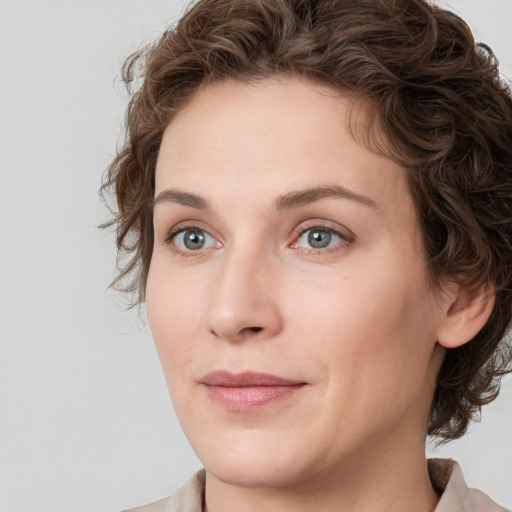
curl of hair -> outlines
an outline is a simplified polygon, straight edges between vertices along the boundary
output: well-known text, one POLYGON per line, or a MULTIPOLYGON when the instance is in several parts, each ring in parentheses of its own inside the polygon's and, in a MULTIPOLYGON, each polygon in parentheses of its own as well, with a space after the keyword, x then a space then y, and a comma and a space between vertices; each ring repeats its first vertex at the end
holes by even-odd
POLYGON ((420 0, 212 0, 199 0, 155 43, 128 58, 122 72, 127 85, 142 77, 142 85, 134 92, 126 114, 126 141, 107 170, 102 190, 105 196, 112 191, 118 203, 112 223, 116 225, 119 273, 114 284, 125 291, 138 294, 138 302, 143 301, 153 245, 152 208, 155 167, 164 129, 198 90, 220 80, 254 81, 274 76, 295 77, 325 84, 369 106, 365 132, 353 133, 372 150, 380 152, 407 168, 410 188, 416 206, 423 237, 424 252, 433 289, 440 292, 443 282, 454 281, 464 286, 494 285, 496 298, 491 318, 474 339, 458 348, 448 350, 439 375, 427 433, 446 440, 460 437, 483 405, 497 397, 500 377, 511 370, 511 350, 505 337, 512 317, 512 101, 509 86, 500 78, 495 57, 486 45, 476 44, 467 25, 455 14, 420 0))

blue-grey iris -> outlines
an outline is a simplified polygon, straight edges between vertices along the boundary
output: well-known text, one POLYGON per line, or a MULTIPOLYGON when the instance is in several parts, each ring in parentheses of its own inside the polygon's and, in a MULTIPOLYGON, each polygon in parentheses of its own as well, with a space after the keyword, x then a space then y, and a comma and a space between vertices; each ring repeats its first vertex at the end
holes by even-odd
POLYGON ((184 231, 183 242, 186 248, 190 250, 197 250, 202 248, 205 242, 205 235, 203 231, 197 230, 191 230, 184 231))
POLYGON ((308 236, 308 242, 313 248, 318 249, 327 247, 330 244, 332 236, 330 232, 328 231, 312 230, 308 236))

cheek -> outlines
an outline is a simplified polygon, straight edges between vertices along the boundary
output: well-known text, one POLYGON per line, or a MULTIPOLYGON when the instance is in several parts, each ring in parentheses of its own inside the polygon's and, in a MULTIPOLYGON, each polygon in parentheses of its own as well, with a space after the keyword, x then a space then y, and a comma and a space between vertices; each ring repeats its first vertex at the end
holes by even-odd
POLYGON ((193 358, 193 342, 198 336, 200 328, 200 313, 199 309, 201 302, 198 298, 197 286, 191 287, 181 280, 164 269, 159 268, 158 260, 150 269, 146 290, 146 305, 149 324, 158 354, 169 385, 171 385, 170 378, 182 373, 193 358))
POLYGON ((310 294, 302 312, 295 311, 296 318, 303 318, 300 329, 309 341, 310 357, 316 359, 320 358, 329 369, 329 373, 340 388, 356 389, 370 400, 377 394, 395 396, 403 394, 422 384, 421 374, 427 371, 431 353, 436 340, 434 323, 431 311, 430 293, 416 272, 390 272, 388 267, 386 272, 378 271, 354 274, 332 282, 329 287, 325 287, 316 294, 310 294))

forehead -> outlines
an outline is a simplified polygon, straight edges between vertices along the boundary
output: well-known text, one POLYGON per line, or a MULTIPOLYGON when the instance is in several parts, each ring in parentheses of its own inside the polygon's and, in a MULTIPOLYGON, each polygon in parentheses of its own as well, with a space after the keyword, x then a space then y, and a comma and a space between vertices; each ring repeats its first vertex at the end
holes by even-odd
POLYGON ((213 197, 226 195, 226 187, 248 198, 284 194, 291 190, 335 184, 341 185, 358 194, 371 196, 373 201, 378 204, 384 199, 399 206, 408 192, 404 169, 394 162, 364 147, 352 134, 366 123, 365 105, 360 105, 330 87, 296 79, 269 79, 251 83, 225 81, 206 87, 194 96, 188 105, 176 115, 164 133, 156 171, 156 193, 168 187, 181 187, 213 197))

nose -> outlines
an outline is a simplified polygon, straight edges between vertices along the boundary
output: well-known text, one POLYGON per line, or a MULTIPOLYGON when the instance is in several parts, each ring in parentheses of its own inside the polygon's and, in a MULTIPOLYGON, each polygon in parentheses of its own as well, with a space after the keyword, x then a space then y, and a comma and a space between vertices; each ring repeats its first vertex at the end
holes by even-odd
POLYGON ((222 267, 216 278, 210 301, 208 315, 209 331, 217 337, 232 342, 237 342, 249 339, 270 339, 279 333, 282 328, 282 322, 276 286, 278 270, 263 255, 248 251, 232 252, 222 261, 222 267))

